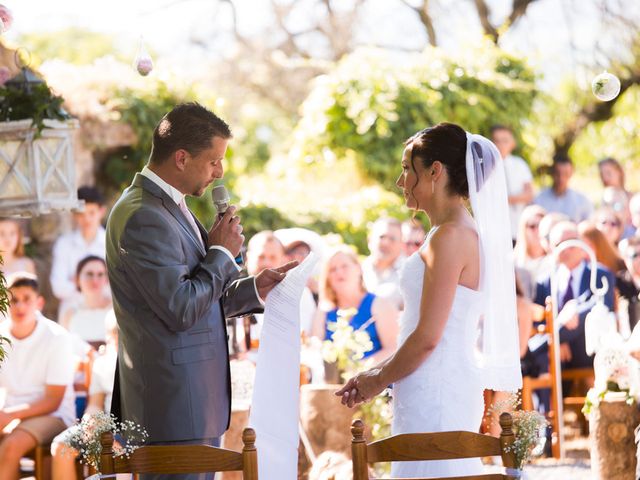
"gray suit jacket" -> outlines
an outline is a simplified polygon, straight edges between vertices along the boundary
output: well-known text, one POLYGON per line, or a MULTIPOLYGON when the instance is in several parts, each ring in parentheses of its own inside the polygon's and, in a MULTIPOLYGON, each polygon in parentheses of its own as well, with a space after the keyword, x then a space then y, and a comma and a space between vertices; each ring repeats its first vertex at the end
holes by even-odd
MULTIPOLYGON (((241 280, 233 261, 223 252, 215 249, 207 251, 174 201, 157 184, 137 173, 131 186, 123 193, 110 214, 107 226, 107 261, 114 306, 120 332, 119 337, 118 368, 115 381, 112 412, 146 427, 151 442, 199 439, 218 437, 228 428, 230 416, 230 379, 225 314, 231 317, 263 310, 256 295, 253 277, 241 280)), ((199 223, 203 240, 207 233, 199 223)))

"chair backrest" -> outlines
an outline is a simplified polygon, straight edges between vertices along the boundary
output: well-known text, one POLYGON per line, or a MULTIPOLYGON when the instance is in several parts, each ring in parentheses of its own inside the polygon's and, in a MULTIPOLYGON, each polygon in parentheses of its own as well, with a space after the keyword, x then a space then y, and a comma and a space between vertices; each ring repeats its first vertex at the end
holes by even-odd
POLYGON ((244 446, 242 452, 238 452, 205 445, 178 445, 144 446, 140 447, 133 452, 129 458, 113 456, 113 436, 111 432, 102 433, 101 474, 128 473, 182 474, 193 473, 205 473, 227 471, 243 471, 243 480, 258 480, 257 451, 255 445, 256 434, 252 428, 245 428, 243 432, 243 440, 244 446))
MULTIPOLYGON (((369 480, 368 469, 368 464, 372 463, 394 461, 413 461, 446 460, 501 455, 505 467, 515 468, 515 454, 508 447, 512 446, 515 441, 515 436, 512 430, 512 418, 510 414, 504 412, 499 419, 502 431, 499 439, 494 437, 472 432, 459 431, 409 434, 402 434, 393 436, 368 444, 364 437, 364 423, 360 420, 355 420, 352 425, 352 446, 353 480, 369 480)), ((512 478, 505 475, 497 474, 464 477, 469 480, 476 479, 507 479, 512 478)))

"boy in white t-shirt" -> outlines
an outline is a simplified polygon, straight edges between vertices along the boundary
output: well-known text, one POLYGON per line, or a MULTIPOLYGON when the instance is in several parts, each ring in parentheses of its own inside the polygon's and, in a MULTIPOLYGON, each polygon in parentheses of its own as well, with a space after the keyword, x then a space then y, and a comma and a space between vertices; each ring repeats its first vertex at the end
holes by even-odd
MULTIPOLYGON (((106 345, 100 350, 100 354, 95 357, 92 367, 88 403, 83 417, 87 417, 94 413, 101 411, 110 412, 111 402, 117 358, 118 331, 116 318, 112 309, 106 316, 105 320, 106 340, 106 345)), ((52 480, 66 480, 75 477, 75 460, 79 453, 67 445, 67 436, 73 433, 78 426, 74 425, 57 436, 52 442, 51 448, 52 460, 52 480)))
POLYGON ((509 127, 502 125, 494 125, 491 129, 491 134, 492 140, 498 149, 504 161, 505 173, 507 184, 508 198, 510 213, 510 221, 512 236, 512 240, 516 240, 519 219, 525 207, 532 202, 534 195, 532 183, 533 179, 530 169, 526 162, 522 158, 511 154, 516 148, 516 141, 513 132, 509 127))
POLYGON ((74 368, 70 336, 64 328, 42 316, 40 311, 44 304, 36 277, 29 274, 20 273, 8 278, 8 288, 10 296, 9 319, 0 324, 0 333, 11 340, 6 360, 0 367, 0 388, 4 389, 6 394, 5 402, 0 412, 0 480, 18 479, 19 463, 21 458, 39 444, 47 443, 74 421, 75 413, 73 383, 74 368))

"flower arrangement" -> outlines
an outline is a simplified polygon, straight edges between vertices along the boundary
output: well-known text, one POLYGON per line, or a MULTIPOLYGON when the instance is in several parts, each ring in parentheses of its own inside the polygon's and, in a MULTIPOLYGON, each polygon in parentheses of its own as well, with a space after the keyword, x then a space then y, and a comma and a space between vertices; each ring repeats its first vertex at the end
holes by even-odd
POLYGON ((594 387, 588 391, 582 412, 586 415, 590 414, 606 396, 611 394, 623 399, 629 405, 635 404, 638 394, 640 381, 638 377, 638 362, 620 345, 613 344, 599 351, 596 355, 594 361, 595 380, 594 387))
MULTIPOLYGON (((370 360, 364 360, 364 354, 373 348, 369 334, 363 329, 354 329, 350 324, 351 319, 358 313, 356 308, 338 310, 338 316, 336 324, 328 327, 334 332, 331 340, 323 341, 323 357, 325 361, 336 365, 342 381, 346 381, 356 374, 373 366, 370 360)), ((371 429, 372 438, 377 440, 391 435, 391 421, 392 417, 391 398, 390 394, 386 391, 370 401, 359 405, 359 416, 371 429)))
POLYGON ((357 314, 358 310, 354 308, 350 309, 340 309, 337 313, 337 322, 333 325, 329 325, 329 329, 333 331, 332 340, 324 340, 322 351, 324 360, 328 363, 336 365, 343 382, 368 366, 363 360, 365 353, 374 347, 369 336, 365 330, 355 330, 350 324, 351 319, 357 314))
POLYGON ((542 414, 536 411, 522 410, 518 408, 521 403, 519 394, 513 393, 505 400, 490 406, 487 412, 487 416, 508 411, 512 416, 515 441, 512 445, 506 448, 507 452, 515 454, 515 469, 519 471, 534 457, 542 453, 546 438, 545 434, 548 422, 542 414))
POLYGON ((63 441, 65 446, 78 452, 81 462, 86 464, 100 472, 100 457, 102 450, 100 439, 103 433, 110 432, 118 438, 113 447, 115 457, 123 456, 128 458, 132 453, 148 439, 148 432, 139 425, 127 420, 120 422, 112 415, 104 412, 97 412, 83 418, 81 422, 67 431, 63 441))

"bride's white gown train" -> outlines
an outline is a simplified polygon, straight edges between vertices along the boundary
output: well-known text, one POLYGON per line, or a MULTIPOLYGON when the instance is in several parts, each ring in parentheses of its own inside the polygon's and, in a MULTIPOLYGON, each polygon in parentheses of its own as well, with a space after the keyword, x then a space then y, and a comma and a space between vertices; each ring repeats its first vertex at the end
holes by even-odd
MULTIPOLYGON (((480 292, 458 285, 449 317, 442 337, 436 348, 420 367, 410 375, 395 383, 393 389, 393 434, 462 430, 475 432, 479 430, 484 412, 483 390, 479 371, 474 360, 474 354, 478 333, 480 292)), ((408 258, 401 274, 400 283, 405 309, 400 321, 399 346, 413 332, 418 323, 425 264, 417 251, 408 258)), ((408 478, 430 476, 461 476, 482 473, 482 465, 479 458, 456 460, 412 462, 393 462, 392 467, 392 477, 408 478)))

